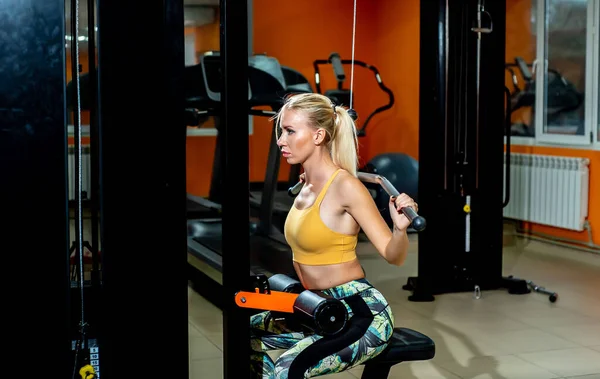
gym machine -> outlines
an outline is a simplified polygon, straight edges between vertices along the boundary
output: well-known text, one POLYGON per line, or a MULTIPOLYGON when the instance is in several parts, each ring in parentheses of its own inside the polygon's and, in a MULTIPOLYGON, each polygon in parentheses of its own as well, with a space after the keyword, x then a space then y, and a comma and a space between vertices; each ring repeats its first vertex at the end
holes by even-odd
MULTIPOLYGON (((250 183, 250 192, 251 216, 259 219, 258 228, 260 233, 267 234, 283 234, 285 220, 290 209, 293 204, 294 199, 288 196, 287 188, 280 188, 278 181, 281 159, 281 151, 277 144, 277 139, 275 131, 277 125, 273 124, 266 167, 265 178, 261 188, 256 188, 255 183, 250 183)), ((285 96, 289 94, 306 93, 312 93, 313 89, 308 81, 300 72, 279 64, 277 60, 272 57, 263 57, 262 61, 269 64, 253 64, 249 74, 252 87, 259 91, 259 101, 269 105, 274 113, 278 112, 284 104, 285 96)), ((256 63, 262 63, 259 59, 256 63)))
MULTIPOLYGON (((72 350, 67 375, 89 379, 103 376, 114 377, 133 361, 151 361, 153 373, 159 376, 187 376, 186 280, 180 275, 185 269, 184 254, 163 254, 177 249, 177 243, 184 243, 185 223, 184 201, 185 185, 185 118, 182 86, 183 54, 183 10, 178 2, 169 1, 146 8, 146 19, 135 19, 136 6, 120 4, 117 9, 110 2, 89 0, 84 4, 77 0, 60 3, 63 25, 65 4, 70 8, 69 14, 71 45, 71 69, 73 80, 66 85, 67 109, 73 113, 75 166, 78 179, 75 183, 75 224, 76 240, 69 252, 74 253, 72 265, 78 272, 70 287, 72 294, 68 314, 62 321, 70 324, 68 347, 72 350), (82 134, 80 114, 82 110, 90 110, 91 174, 92 245, 84 241, 82 232, 81 153, 82 134), (87 14, 87 35, 88 73, 81 74, 79 42, 80 12, 87 14), (120 43, 123 33, 130 35, 141 29, 148 20, 157 26, 147 32, 149 38, 133 45, 120 43), (155 74, 152 81, 123 69, 123 58, 133 67, 141 67, 155 74), (92 254, 91 281, 84 280, 83 247, 88 247, 92 254), (168 316, 147 312, 142 319, 137 316, 150 305, 170 309, 168 316), (106 254, 102 255, 102 277, 99 268, 98 233, 102 236, 106 254), (119 303, 118 312, 103 312, 102 306, 104 302, 119 303), (136 277, 145 272, 160 273, 161 281, 136 277), (151 249, 140 249, 139 236, 146 241, 151 240, 151 249), (169 330, 156 328, 162 321, 170 324, 169 330), (122 321, 136 318, 136 328, 122 321), (150 350, 136 349, 134 344, 154 347, 150 350), (148 50, 157 53, 152 59, 147 59, 148 50), (100 232, 96 225, 99 219, 101 224, 100 232), (162 39, 169 43, 155 44, 162 39), (136 196, 129 196, 133 188, 136 196), (124 338, 132 343, 123 343, 124 338), (172 124, 176 127, 163 127, 172 124)), ((56 33, 58 44, 56 49, 49 47, 48 51, 61 51, 64 45, 64 33, 56 33)), ((52 67, 53 59, 45 58, 45 65, 52 67)), ((56 308, 55 304, 43 309, 56 308)))
MULTIPOLYGON (((220 96, 221 90, 219 69, 220 51, 210 51, 203 54, 199 63, 185 68, 185 83, 184 94, 186 101, 186 122, 188 126, 199 127, 212 116, 217 132, 209 194, 207 198, 187 194, 188 210, 188 219, 219 218, 223 193, 220 155, 222 136, 220 132, 220 96)), ((289 67, 280 65, 276 58, 260 54, 256 54, 248 58, 249 70, 249 98, 250 104, 249 115, 267 117, 273 116, 283 103, 282 99, 287 93, 312 92, 310 84, 299 72, 289 67), (258 110, 263 106, 270 107, 270 111, 258 110)), ((276 182, 273 186, 268 180, 277 180, 277 176, 272 175, 272 166, 277 165, 276 175, 278 170, 279 151, 275 143, 273 151, 269 153, 265 182, 258 190, 251 184, 250 196, 252 215, 260 219, 263 231, 269 231, 273 212, 276 216, 288 211, 291 204, 285 193, 276 191, 276 182)))
POLYGON ((144 17, 139 17, 139 4, 134 2, 116 2, 96 0, 97 13, 98 93, 96 107, 98 114, 99 135, 100 231, 102 246, 102 281, 97 339, 100 362, 98 376, 109 378, 120 377, 138 363, 147 363, 145 369, 158 377, 189 378, 189 362, 186 260, 186 133, 184 86, 184 45, 183 2, 172 0, 144 4, 144 17), (138 34, 142 29, 145 38, 136 38, 135 43, 126 43, 127 38, 138 34))
MULTIPOLYGON (((306 290, 298 280, 282 274, 276 274, 267 278, 265 275, 251 275, 248 285, 235 293, 235 304, 240 308, 264 311, 271 311, 273 317, 284 317, 289 324, 307 328, 326 337, 331 337, 343 332, 347 326, 348 316, 346 308, 340 300, 332 298, 320 291, 306 290)), ((388 377, 391 367, 402 362, 413 361, 422 361, 432 359, 435 355, 435 343, 431 338, 417 331, 403 327, 396 327, 387 348, 378 356, 366 362, 361 378, 366 379, 384 379, 388 377)), ((361 181, 379 185, 390 196, 399 196, 398 191, 386 178, 376 174, 360 172, 357 176, 361 181)), ((424 231, 427 222, 411 208, 401 208, 402 213, 411 221, 412 227, 418 231, 424 231)), ((288 190, 291 197, 297 195, 303 186, 303 182, 298 182, 288 190)))
MULTIPOLYGON (((265 184, 261 197, 249 191, 250 207, 251 212, 246 231, 250 236, 250 256, 251 262, 250 273, 270 275, 276 272, 294 276, 291 251, 281 231, 271 226, 274 199, 280 153, 275 144, 275 150, 270 150, 267 166, 265 184)), ((206 277, 209 270, 217 276, 222 272, 224 251, 222 229, 223 221, 222 217, 212 218, 188 219, 188 259, 190 271, 189 276, 201 293, 218 307, 222 307, 223 297, 219 295, 221 288, 206 277)), ((246 58, 248 63, 247 98, 248 103, 247 114, 251 115, 272 117, 282 104, 282 99, 291 89, 295 92, 302 90, 302 83, 292 82, 295 86, 289 85, 290 79, 286 81, 281 67, 275 58, 263 55, 254 55, 246 58), (271 110, 256 109, 267 105, 271 110)), ((201 111, 209 110, 209 115, 220 113, 222 109, 221 98, 220 71, 222 58, 220 53, 214 52, 203 56, 197 67, 200 72, 194 76, 194 96, 187 99, 195 99, 195 104, 189 103, 201 111), (203 94, 199 92, 198 88, 204 88, 203 94)), ((217 135, 217 150, 221 150, 222 134, 217 135)), ((221 165, 221 156, 215 156, 215 167, 221 165)), ((223 192, 223 184, 219 182, 220 191, 223 192)), ((196 69, 196 65, 187 69, 196 69)))
POLYGON ((417 276, 409 278, 403 289, 413 292, 410 301, 434 301, 434 295, 455 292, 480 292, 485 290, 506 289, 512 294, 525 294, 531 292, 526 280, 512 277, 503 277, 502 264, 503 206, 508 205, 509 198, 503 199, 503 189, 509 185, 510 176, 503 180, 504 132, 510 125, 510 93, 505 86, 504 46, 505 42, 505 1, 463 0, 449 3, 439 0, 421 4, 420 68, 419 209, 427 219, 428 228, 419 234, 418 252, 419 259, 417 276))
MULTIPOLYGON (((548 126, 561 126, 561 118, 572 112, 576 112, 584 103, 584 94, 577 90, 577 88, 556 70, 548 68, 547 89, 545 112, 545 121, 548 126)), ((536 85, 535 76, 535 64, 528 63, 521 57, 515 57, 514 62, 506 63, 505 68, 511 75, 512 92, 510 92, 511 110, 515 111, 521 108, 528 107, 532 107, 532 115, 534 113, 536 93, 535 89, 536 85), (518 71, 523 82, 521 87, 515 69, 518 71)), ((511 125, 510 132, 512 136, 535 136, 535 126, 522 123, 516 123, 511 125)))
POLYGON ((436 294, 502 288, 502 221, 504 98, 504 48, 497 48, 504 45, 505 1, 482 3, 482 0, 463 0, 450 3, 440 0, 421 4, 420 66, 419 196, 420 212, 428 219, 428 228, 418 235, 418 276, 409 278, 403 289, 411 291, 410 301, 433 301, 436 294))
MULTIPOLYGON (((221 61, 223 92, 222 91, 223 139, 221 161, 223 165, 223 188, 231 190, 232 195, 243 193, 248 185, 249 170, 244 161, 227 159, 227 157, 247 157, 249 152, 249 138, 247 133, 239 133, 240 129, 247 125, 248 119, 246 113, 238 110, 249 109, 248 90, 239 84, 249 81, 249 66, 238 62, 246 62, 248 49, 246 38, 238 38, 247 33, 248 23, 248 4, 244 2, 230 2, 223 0, 220 2, 221 28, 221 61)), ((223 254, 222 277, 222 306, 224 325, 223 343, 224 379, 243 377, 249 377, 250 363, 247 344, 239 342, 245 340, 244 336, 249 336, 249 322, 247 310, 239 307, 235 300, 238 293, 243 290, 256 292, 255 288, 264 288, 261 284, 248 287, 248 272, 251 266, 250 253, 251 237, 247 232, 248 224, 246 210, 250 211, 250 200, 245 196, 225 196, 222 205, 222 250, 232 254, 223 254), (248 248, 237 252, 236 246, 241 243, 248 248)), ((409 329, 396 330, 389 349, 377 359, 382 364, 366 371, 381 372, 385 378, 385 371, 399 360, 413 360, 431 359, 434 352, 431 340, 409 329)), ((313 316, 320 314, 313 310, 313 316)))
POLYGON ((246 290, 239 291, 235 296, 235 302, 238 307, 259 310, 266 310, 271 311, 275 314, 283 314, 284 317, 290 315, 290 320, 295 324, 306 327, 321 335, 328 336, 333 336, 343 331, 347 323, 347 310, 341 301, 328 297, 324 294, 317 291, 304 290, 299 281, 282 274, 276 274, 268 278, 264 275, 251 275, 251 286, 246 290))
MULTIPOLYGON (((241 290, 235 294, 235 303, 240 308, 264 311, 271 311, 272 317, 285 318, 288 324, 307 328, 322 336, 333 337, 344 331, 348 323, 348 316, 346 306, 339 300, 331 297, 320 291, 305 290, 299 281, 281 274, 277 274, 267 278, 261 275, 250 277, 249 285, 246 290, 241 290)), ((433 340, 424 334, 408 328, 396 327, 390 340, 388 347, 376 357, 366 362, 361 378, 366 379, 384 379, 388 377, 391 367, 402 362, 431 360, 435 355, 435 344, 433 340)))
POLYGON ((40 2, 0 1, 0 34, 2 38, 0 45, 0 162, 0 202, 2 227, 3 272, 0 279, 3 290, 3 305, 7 330, 3 337, 4 352, 3 366, 6 371, 17 371, 26 376, 25 372, 35 360, 35 366, 60 378, 69 378, 73 364, 73 354, 69 336, 79 320, 72 320, 69 309, 73 300, 69 278, 69 227, 67 171, 67 138, 66 97, 64 71, 66 66, 65 37, 65 0, 51 0, 40 2))

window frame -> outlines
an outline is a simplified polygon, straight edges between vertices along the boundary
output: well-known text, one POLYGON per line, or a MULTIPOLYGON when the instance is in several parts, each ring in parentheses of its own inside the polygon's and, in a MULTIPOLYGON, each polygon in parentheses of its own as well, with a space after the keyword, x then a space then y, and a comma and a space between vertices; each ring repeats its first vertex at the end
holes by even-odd
POLYGON ((593 140, 590 140, 590 135, 592 118, 591 111, 593 87, 593 44, 594 6, 597 0, 588 0, 587 4, 586 43, 585 90, 584 99, 584 133, 581 135, 566 135, 544 132, 544 103, 546 91, 545 75, 548 68, 547 53, 547 36, 546 32, 547 24, 547 6, 548 0, 537 0, 537 13, 536 17, 538 21, 536 24, 537 39, 536 54, 537 58, 536 77, 536 94, 540 94, 540 96, 536 95, 535 110, 535 137, 537 141, 544 143, 564 145, 590 145, 593 140))
POLYGON ((592 64, 593 70, 593 81, 592 85, 593 89, 592 98, 592 108, 593 110, 591 118, 593 144, 594 148, 600 150, 600 0, 593 0, 594 3, 592 31, 593 37, 593 48, 594 50, 592 54, 593 58, 592 64))
POLYGON ((535 133, 534 137, 511 136, 511 145, 534 146, 543 146, 595 150, 600 150, 600 128, 598 124, 600 117, 599 103, 600 95, 600 37, 599 33, 600 17, 600 0, 588 0, 586 31, 586 38, 585 101, 584 106, 585 130, 583 135, 564 135, 544 132, 544 119, 543 115, 545 94, 546 90, 545 76, 548 65, 546 57, 546 49, 547 37, 546 33, 547 17, 547 0, 537 0, 535 17, 537 21, 535 31, 538 37, 536 41, 535 77, 536 83, 536 97, 534 107, 534 120, 535 133))

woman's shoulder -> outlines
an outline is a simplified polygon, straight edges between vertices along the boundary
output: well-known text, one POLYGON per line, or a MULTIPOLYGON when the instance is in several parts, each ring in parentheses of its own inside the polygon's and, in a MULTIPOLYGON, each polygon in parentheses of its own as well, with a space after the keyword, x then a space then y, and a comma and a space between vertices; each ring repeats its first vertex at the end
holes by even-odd
POLYGON ((362 182, 355 176, 346 170, 340 169, 337 176, 335 181, 332 184, 335 188, 338 193, 343 196, 353 197, 362 195, 366 188, 362 182))

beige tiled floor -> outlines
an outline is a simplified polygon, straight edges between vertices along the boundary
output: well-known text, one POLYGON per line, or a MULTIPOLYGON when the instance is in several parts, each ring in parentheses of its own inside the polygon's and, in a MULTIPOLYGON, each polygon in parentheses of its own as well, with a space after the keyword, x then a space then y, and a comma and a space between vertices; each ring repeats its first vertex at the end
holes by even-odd
MULTIPOLYGON (((401 289, 408 276, 416 275, 417 265, 416 242, 412 243, 411 252, 405 265, 400 268, 388 265, 376 253, 369 243, 360 243, 359 255, 368 277, 384 294, 392 304, 398 326, 413 328, 430 336, 436 343, 436 357, 429 361, 398 364, 392 370, 389 378, 422 379, 539 379, 562 378, 600 379, 600 255, 573 250, 537 242, 519 240, 504 248, 504 274, 527 279, 558 293, 560 297, 556 303, 550 303, 547 296, 539 293, 523 295, 511 295, 504 291, 483 292, 481 299, 474 299, 471 293, 438 295, 432 303, 416 303, 407 301, 408 292, 401 289)), ((222 379, 222 325, 221 312, 193 291, 189 289, 190 379, 222 379)), ((327 376, 333 379, 359 379, 363 369, 359 367, 344 373, 327 376)))

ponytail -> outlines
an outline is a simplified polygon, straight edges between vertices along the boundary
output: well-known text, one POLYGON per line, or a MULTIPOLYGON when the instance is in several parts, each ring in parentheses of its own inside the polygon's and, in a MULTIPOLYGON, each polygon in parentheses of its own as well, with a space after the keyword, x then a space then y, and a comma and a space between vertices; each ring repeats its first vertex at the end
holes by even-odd
POLYGON ((345 108, 333 104, 329 98, 321 94, 309 93, 291 95, 286 98, 283 106, 272 119, 276 122, 275 133, 278 139, 280 134, 282 112, 286 109, 305 112, 308 119, 309 124, 316 128, 324 128, 327 133, 327 146, 334 164, 350 173, 356 177, 358 165, 358 143, 356 127, 354 121, 345 108))
POLYGON ((356 177, 358 164, 358 144, 356 127, 354 121, 350 116, 347 110, 339 106, 335 106, 336 117, 335 115, 334 131, 331 143, 331 155, 334 163, 341 168, 347 171, 356 177))

